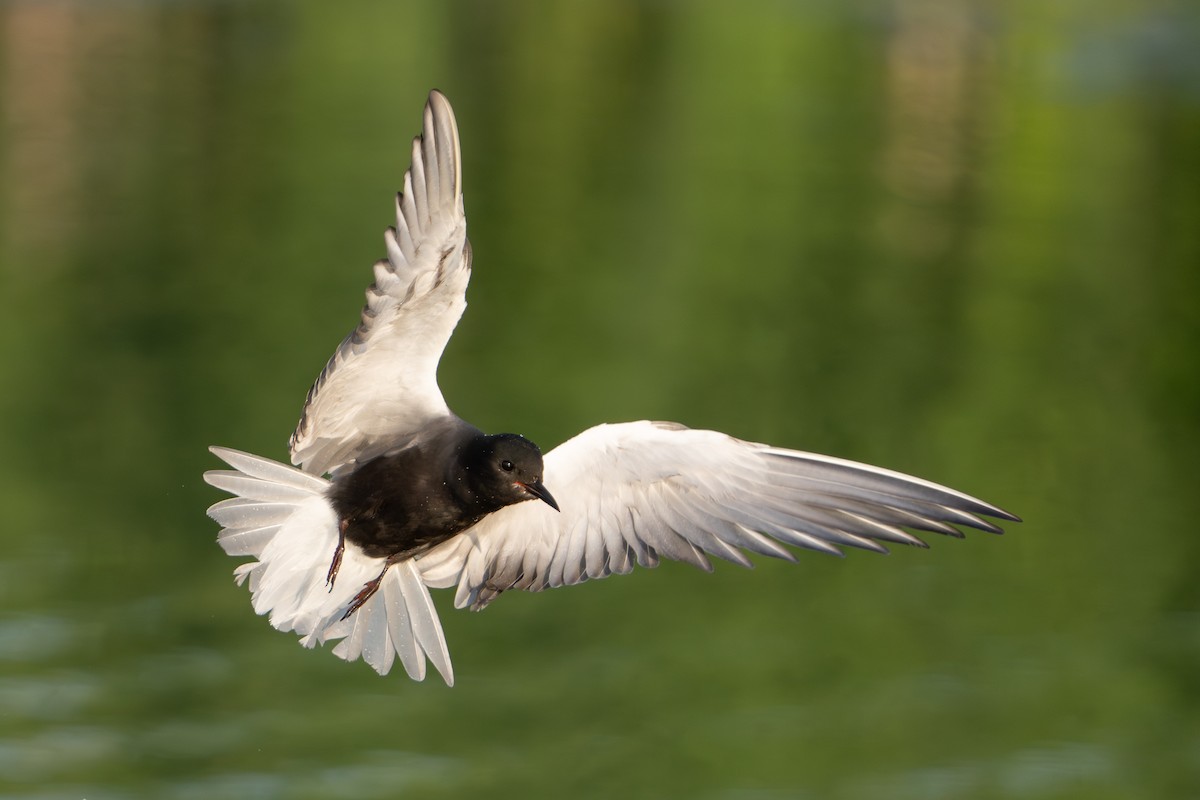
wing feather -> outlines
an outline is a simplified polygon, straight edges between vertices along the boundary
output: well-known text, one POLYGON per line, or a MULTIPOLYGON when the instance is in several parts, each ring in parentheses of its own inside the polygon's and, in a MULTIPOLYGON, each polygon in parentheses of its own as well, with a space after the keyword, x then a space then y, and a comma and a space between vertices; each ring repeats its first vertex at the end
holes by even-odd
POLYGON ((386 259, 377 263, 358 327, 341 343, 309 391, 300 421, 290 441, 292 461, 313 475, 331 472, 353 460, 364 461, 394 448, 397 443, 450 414, 436 381, 437 363, 466 305, 465 294, 470 274, 470 255, 462 193, 460 146, 454 114, 444 96, 433 91, 425 108, 423 133, 413 141, 411 166, 403 180, 403 193, 396 199, 396 226, 385 231, 386 259))
POLYGON ((506 588, 540 590, 628 572, 635 563, 652 568, 661 556, 711 570, 709 555, 751 567, 747 552, 795 561, 791 546, 840 555, 842 546, 887 552, 881 542, 925 545, 905 528, 961 537, 960 525, 998 534, 1002 529, 981 516, 1017 521, 1018 517, 969 495, 914 477, 850 461, 741 441, 720 433, 688 429, 669 423, 637 422, 592 428, 545 455, 545 481, 563 509, 559 513, 540 503, 522 503, 499 510, 463 534, 419 558, 418 565, 425 583, 437 587, 457 586, 455 606, 481 608, 506 588))

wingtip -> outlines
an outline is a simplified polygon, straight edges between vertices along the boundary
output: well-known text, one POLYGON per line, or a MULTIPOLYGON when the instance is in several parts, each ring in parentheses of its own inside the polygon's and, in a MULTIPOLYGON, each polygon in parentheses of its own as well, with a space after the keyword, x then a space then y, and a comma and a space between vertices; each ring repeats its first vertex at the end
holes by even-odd
POLYGON ((1002 535, 1006 532, 1002 527, 986 517, 1012 522, 1022 522, 1020 518, 1013 514, 993 506, 986 511, 978 511, 971 521, 963 520, 962 523, 973 529, 996 535, 1002 535))
POLYGON ((997 513, 990 515, 998 518, 1017 523, 1022 523, 1023 519, 1019 516, 1013 513, 997 507, 995 510, 997 513))
MULTIPOLYGON (((966 494, 963 499, 970 501, 962 509, 972 514, 1010 522, 1021 523, 1022 519, 1018 516, 1000 507, 966 494)), ((989 521, 984 521, 995 529, 980 528, 995 533, 1003 533, 1003 530, 989 521)))
POLYGON ((427 99, 426 107, 431 114, 436 118, 448 118, 452 120, 454 117, 451 103, 445 94, 434 88, 430 93, 427 99))

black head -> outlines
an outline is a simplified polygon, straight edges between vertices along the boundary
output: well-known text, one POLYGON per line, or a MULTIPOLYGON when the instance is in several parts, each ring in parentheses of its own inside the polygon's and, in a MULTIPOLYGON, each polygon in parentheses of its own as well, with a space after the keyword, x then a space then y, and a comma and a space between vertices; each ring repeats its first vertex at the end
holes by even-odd
POLYGON ((538 498, 558 511, 558 505, 543 483, 543 461, 540 449, 532 442, 517 434, 498 434, 479 438, 464 455, 464 465, 474 489, 480 496, 501 506, 538 498))

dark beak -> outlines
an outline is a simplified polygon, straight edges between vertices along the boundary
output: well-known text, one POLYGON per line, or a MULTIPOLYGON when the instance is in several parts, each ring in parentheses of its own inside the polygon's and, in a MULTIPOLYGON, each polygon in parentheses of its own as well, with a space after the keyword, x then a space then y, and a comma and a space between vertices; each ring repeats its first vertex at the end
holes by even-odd
POLYGON ((558 504, 550 493, 540 481, 536 481, 532 483, 520 483, 527 493, 538 499, 543 501, 556 511, 560 511, 558 504))

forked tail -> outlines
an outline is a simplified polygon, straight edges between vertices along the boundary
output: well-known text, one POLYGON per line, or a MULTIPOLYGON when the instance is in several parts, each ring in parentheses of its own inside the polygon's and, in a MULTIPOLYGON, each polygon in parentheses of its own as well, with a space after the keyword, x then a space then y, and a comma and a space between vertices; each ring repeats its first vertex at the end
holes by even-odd
POLYGON ((217 541, 229 556, 253 556, 256 560, 238 566, 233 573, 239 586, 248 579, 254 609, 280 631, 296 631, 306 647, 342 638, 332 653, 349 662, 361 657, 381 675, 389 672, 397 655, 409 676, 419 681, 425 677, 427 657, 449 685, 453 685, 453 672, 440 622, 429 592, 412 560, 400 561, 384 571, 385 559, 368 558, 356 547, 348 543, 333 587, 326 580, 338 542, 338 519, 326 495, 331 482, 277 462, 227 448, 213 447, 209 450, 235 469, 207 471, 203 478, 211 485, 235 495, 208 508, 208 515, 223 527, 217 541), (379 590, 356 611, 343 619, 360 588, 384 572, 379 590))

